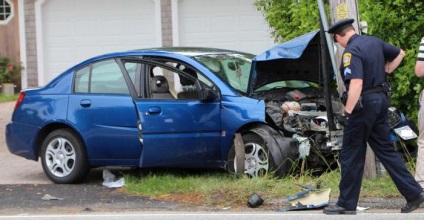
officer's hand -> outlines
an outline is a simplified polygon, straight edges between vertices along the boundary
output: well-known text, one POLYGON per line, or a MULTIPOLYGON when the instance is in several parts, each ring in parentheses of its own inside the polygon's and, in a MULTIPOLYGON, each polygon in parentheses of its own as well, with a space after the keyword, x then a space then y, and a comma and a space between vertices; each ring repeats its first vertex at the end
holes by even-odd
POLYGON ((342 126, 346 126, 348 124, 349 116, 350 118, 350 113, 347 113, 345 110, 343 114, 344 115, 342 115, 338 117, 338 121, 342 126))

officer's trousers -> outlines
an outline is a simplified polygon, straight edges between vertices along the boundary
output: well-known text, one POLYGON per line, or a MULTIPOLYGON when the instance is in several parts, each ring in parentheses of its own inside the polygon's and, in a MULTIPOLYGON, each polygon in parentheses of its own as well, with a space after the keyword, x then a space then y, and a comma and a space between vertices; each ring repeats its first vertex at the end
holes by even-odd
POLYGON ((418 151, 416 165, 416 170, 415 177, 416 181, 420 184, 423 189, 424 187, 424 89, 420 94, 419 102, 420 104, 420 108, 418 114, 418 121, 419 135, 417 141, 418 147, 418 151))
POLYGON ((341 165, 341 180, 339 185, 340 193, 337 205, 344 208, 349 211, 356 209, 359 198, 365 162, 367 141, 377 157, 384 166, 391 177, 400 193, 404 196, 407 201, 411 201, 421 194, 422 189, 408 170, 400 156, 395 150, 391 143, 390 136, 390 129, 388 123, 388 112, 389 102, 385 93, 374 93, 362 95, 362 108, 353 111, 347 124, 344 129, 343 144, 340 155, 341 165))

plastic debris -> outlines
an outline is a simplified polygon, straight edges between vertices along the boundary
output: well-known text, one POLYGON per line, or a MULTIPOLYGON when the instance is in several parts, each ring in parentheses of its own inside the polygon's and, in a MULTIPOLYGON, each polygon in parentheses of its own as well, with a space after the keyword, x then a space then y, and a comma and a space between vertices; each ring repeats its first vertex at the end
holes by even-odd
POLYGON ((46 194, 40 199, 45 200, 63 200, 63 198, 59 198, 52 196, 48 194, 46 194))
POLYGON ((104 169, 103 172, 103 177, 104 181, 103 181, 102 185, 108 188, 119 188, 124 186, 125 185, 125 181, 123 177, 117 180, 115 175, 111 173, 111 171, 107 169, 104 169))
POLYGON ((254 193, 253 193, 248 200, 248 201, 247 205, 252 208, 255 208, 263 204, 264 201, 263 200, 258 194, 254 193))
POLYGON ((368 207, 363 207, 357 206, 357 210, 360 211, 368 210, 370 208, 368 207))

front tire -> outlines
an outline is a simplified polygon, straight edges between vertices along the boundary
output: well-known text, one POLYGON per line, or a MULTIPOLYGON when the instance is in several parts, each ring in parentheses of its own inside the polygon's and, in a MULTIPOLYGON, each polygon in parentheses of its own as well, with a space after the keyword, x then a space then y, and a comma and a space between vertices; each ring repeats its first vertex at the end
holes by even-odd
POLYGON ((51 181, 58 184, 64 184, 77 183, 82 181, 90 170, 85 150, 81 140, 79 138, 74 132, 69 129, 60 129, 52 132, 44 139, 41 150, 41 161, 44 172, 51 181))
MULTIPOLYGON (((253 132, 243 133, 242 136, 244 144, 245 155, 244 168, 244 174, 250 177, 259 177, 263 176, 267 174, 272 170, 276 169, 272 156, 271 157, 266 143, 264 139, 259 135, 253 132)), ((227 168, 230 173, 235 174, 237 169, 235 157, 235 146, 233 145, 229 153, 228 157, 228 161, 227 168)))

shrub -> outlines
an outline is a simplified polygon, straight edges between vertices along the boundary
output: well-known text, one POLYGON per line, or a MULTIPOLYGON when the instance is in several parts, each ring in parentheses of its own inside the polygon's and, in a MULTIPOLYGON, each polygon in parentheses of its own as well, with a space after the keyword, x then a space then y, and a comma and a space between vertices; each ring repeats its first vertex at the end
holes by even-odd
POLYGON ((21 75, 21 70, 23 70, 23 66, 19 63, 12 62, 9 58, 5 57, 0 57, 0 82, 3 83, 13 83, 19 79, 21 75))

